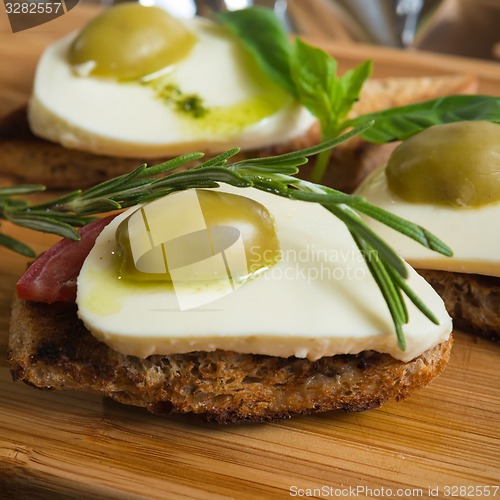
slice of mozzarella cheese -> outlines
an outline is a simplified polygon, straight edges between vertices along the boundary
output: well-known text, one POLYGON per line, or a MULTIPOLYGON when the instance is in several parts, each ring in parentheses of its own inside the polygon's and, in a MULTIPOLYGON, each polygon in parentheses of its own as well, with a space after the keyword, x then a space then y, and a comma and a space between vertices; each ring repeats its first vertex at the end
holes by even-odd
POLYGON ((418 224, 435 234, 453 250, 453 257, 447 257, 430 250, 382 224, 367 218, 367 223, 385 240, 391 244, 405 260, 417 269, 429 269, 480 274, 500 277, 500 203, 477 207, 469 208, 430 204, 406 202, 390 191, 386 180, 385 167, 381 167, 371 174, 357 190, 356 194, 366 197, 368 201, 395 214, 418 224))
POLYGON ((247 149, 258 148, 287 141, 305 134, 316 120, 309 112, 262 73, 234 37, 212 22, 201 19, 192 19, 188 25, 198 40, 187 58, 177 63, 169 73, 150 83, 126 82, 77 75, 69 65, 67 54, 76 34, 70 35, 49 47, 41 57, 36 72, 33 94, 29 108, 29 119, 32 130, 37 135, 71 148, 120 157, 154 158, 164 155, 176 155, 199 150, 206 152, 219 152, 235 147, 247 149), (201 99, 208 112, 201 118, 182 111, 155 89, 159 84, 161 88, 171 86, 186 96, 192 95, 201 99))
MULTIPOLYGON (((170 283, 139 283, 118 278, 115 234, 116 228, 132 211, 120 215, 105 228, 85 262, 78 279, 78 314, 90 331, 98 338, 117 351, 142 357, 154 354, 165 354, 222 349, 245 353, 262 354, 285 357, 294 356, 314 360, 326 356, 357 353, 367 350, 374 350, 390 354, 397 359, 408 361, 448 338, 451 330, 451 322, 441 299, 427 283, 409 267, 409 284, 439 319, 439 325, 433 324, 407 300, 410 320, 404 327, 407 347, 403 353, 398 346, 393 324, 385 302, 360 253, 343 223, 318 204, 291 200, 250 188, 238 188, 222 185, 223 191, 248 197, 264 205, 273 217, 280 245, 281 260, 271 268, 229 293, 219 293, 218 287, 187 286, 182 290, 183 300, 192 299, 192 303, 206 302, 200 306, 181 310, 179 298, 170 283)), ((181 202, 186 191, 169 196, 178 196, 181 202)))

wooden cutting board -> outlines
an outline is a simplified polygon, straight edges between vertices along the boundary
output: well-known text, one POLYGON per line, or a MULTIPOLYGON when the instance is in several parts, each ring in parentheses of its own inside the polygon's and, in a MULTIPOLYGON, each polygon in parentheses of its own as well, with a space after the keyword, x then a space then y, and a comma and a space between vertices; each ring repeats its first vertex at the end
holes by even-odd
MULTIPOLYGON (((10 303, 16 281, 25 267, 25 259, 0 248, 0 498, 273 498, 295 496, 405 498, 439 496, 486 496, 488 490, 500 497, 500 491, 490 487, 500 484, 500 346, 456 332, 452 357, 447 369, 436 381, 404 402, 391 402, 379 409, 357 414, 330 414, 297 418, 281 423, 222 427, 204 424, 192 417, 157 417, 139 409, 124 407, 104 399, 83 394, 42 392, 11 380, 5 359, 9 325, 10 303)), ((0 18, 0 114, 25 102, 29 93, 36 60, 47 43, 84 22, 93 12, 80 6, 56 21, 25 33, 11 34, 4 18, 0 18)), ((480 91, 498 95, 500 91, 500 73, 497 65, 427 54, 404 53, 381 48, 333 44, 328 45, 343 69, 368 57, 374 58, 377 76, 427 75, 471 71, 480 77, 480 91)), ((56 239, 5 225, 1 229, 31 243, 40 252, 56 239)))

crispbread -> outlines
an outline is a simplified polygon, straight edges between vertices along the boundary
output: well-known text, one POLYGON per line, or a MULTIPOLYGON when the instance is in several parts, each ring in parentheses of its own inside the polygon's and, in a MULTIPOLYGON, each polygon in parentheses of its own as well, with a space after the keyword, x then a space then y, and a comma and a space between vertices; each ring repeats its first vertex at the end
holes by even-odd
POLYGON ((374 408, 391 399, 401 400, 417 389, 426 385, 443 370, 449 358, 452 338, 427 351, 407 364, 384 354, 368 351, 355 355, 341 355, 323 358, 314 362, 293 357, 285 358, 222 351, 202 352, 164 356, 156 355, 143 359, 118 353, 94 338, 77 318, 75 305, 61 303, 50 305, 19 300, 16 296, 13 305, 8 357, 14 378, 43 389, 78 390, 109 397, 121 403, 144 407, 153 413, 195 413, 205 420, 223 423, 256 422, 285 419, 294 415, 334 410, 359 411, 374 408))
MULTIPOLYGON (((25 108, 13 112, 0 120, 0 174, 15 177, 24 181, 44 184, 52 188, 69 189, 84 188, 129 171, 145 161, 144 159, 106 157, 69 149, 34 136, 28 128, 25 108)), ((363 89, 360 100, 354 107, 352 117, 392 107, 426 100, 450 94, 471 93, 475 91, 477 86, 477 79, 470 75, 455 75, 449 76, 369 80, 363 89)), ((378 145, 368 143, 360 139, 355 139, 336 148, 332 157, 330 170, 323 182, 350 193, 371 170, 385 161, 394 148, 394 144, 378 145)), ((314 125, 306 135, 292 141, 255 151, 246 151, 242 157, 252 157, 286 152, 317 144, 320 139, 318 127, 314 125)), ((147 159, 148 164, 154 164, 166 158, 147 159)), ((308 175, 309 169, 304 167, 304 176, 308 175)))
POLYGON ((353 117, 389 108, 403 106, 415 102, 421 102, 443 96, 454 94, 469 94, 477 91, 477 78, 471 74, 459 74, 461 75, 440 76, 375 79, 368 80, 363 87, 359 100, 353 108, 353 117))
POLYGON ((500 278, 480 275, 434 270, 417 270, 421 275, 428 281, 444 300, 447 309, 454 322, 455 327, 471 332, 494 341, 500 342, 500 278))

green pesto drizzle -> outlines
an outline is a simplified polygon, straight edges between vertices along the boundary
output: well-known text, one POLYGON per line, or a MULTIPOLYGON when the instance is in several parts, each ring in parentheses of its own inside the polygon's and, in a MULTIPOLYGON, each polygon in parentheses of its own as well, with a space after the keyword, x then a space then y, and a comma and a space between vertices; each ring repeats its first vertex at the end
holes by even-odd
POLYGON ((194 118, 202 118, 210 111, 205 106, 202 98, 196 94, 185 94, 176 84, 165 82, 165 78, 159 77, 152 80, 144 82, 144 85, 147 85, 154 90, 156 96, 166 104, 171 105, 178 111, 189 115, 194 118))

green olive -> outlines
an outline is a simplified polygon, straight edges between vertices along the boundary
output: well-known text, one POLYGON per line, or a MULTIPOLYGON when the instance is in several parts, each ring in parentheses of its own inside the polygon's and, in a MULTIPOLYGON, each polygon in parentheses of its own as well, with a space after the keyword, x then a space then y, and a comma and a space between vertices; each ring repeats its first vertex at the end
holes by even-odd
POLYGON ((433 126, 405 141, 396 148, 387 165, 386 174, 390 190, 402 198, 411 202, 432 203, 471 207, 480 206, 500 201, 500 125, 485 121, 467 121, 433 126))
POLYGON ((210 190, 190 190, 186 197, 186 191, 151 202, 122 221, 117 229, 116 238, 119 248, 118 252, 121 262, 119 272, 121 277, 141 281, 175 281, 174 270, 187 270, 184 280, 190 282, 214 281, 220 278, 226 279, 229 272, 232 282, 242 282, 250 276, 275 264, 280 259, 280 248, 272 217, 263 205, 247 197, 210 190), (162 229, 169 225, 168 234, 181 235, 164 242, 166 232, 162 229), (218 270, 211 264, 205 264, 214 257, 219 266, 218 270), (187 230, 188 226, 197 228, 197 230, 187 230), (200 228, 200 219, 204 227, 200 228), (198 221, 193 227, 193 220, 198 221))
POLYGON ((160 8, 142 6, 137 3, 126 3, 108 9, 85 26, 71 45, 69 52, 69 62, 80 74, 119 79, 133 79, 154 73, 184 58, 190 51, 196 39, 182 24, 160 8))

